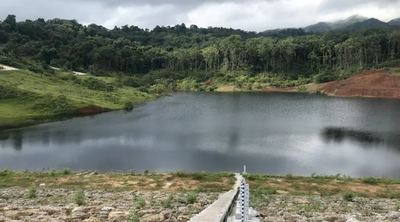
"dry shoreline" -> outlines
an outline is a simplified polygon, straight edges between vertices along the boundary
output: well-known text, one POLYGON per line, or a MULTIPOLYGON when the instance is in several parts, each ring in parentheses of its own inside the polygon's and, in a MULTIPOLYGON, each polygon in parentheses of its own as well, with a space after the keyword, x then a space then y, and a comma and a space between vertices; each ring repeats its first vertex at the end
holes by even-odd
MULTIPOLYGON (((191 217, 200 212, 217 199, 219 195, 230 189, 235 181, 234 174, 225 172, 215 174, 204 172, 198 173, 178 172, 165 174, 151 173, 137 173, 133 171, 125 173, 72 172, 68 168, 60 171, 32 172, 14 172, 7 170, 0 171, 0 222, 17 221, 126 221, 130 218, 136 218, 148 222, 169 221, 188 222, 191 217), (81 189, 82 202, 77 201, 77 192, 81 189)), ((250 185, 251 199, 251 205, 260 212, 265 221, 336 221, 340 222, 353 221, 398 221, 400 217, 400 179, 382 178, 351 178, 338 175, 332 176, 324 176, 312 175, 308 177, 294 176, 290 174, 282 176, 244 174, 244 176, 250 185), (352 196, 347 198, 349 191, 352 196)))
POLYGON ((326 83, 314 84, 309 84, 298 87, 269 87, 265 88, 248 90, 236 87, 233 85, 224 85, 219 87, 216 91, 223 92, 281 92, 318 93, 329 96, 340 97, 351 97, 374 98, 396 99, 400 99, 400 68, 388 68, 384 69, 379 69, 366 71, 360 74, 354 75, 348 79, 340 81, 335 81, 326 83))

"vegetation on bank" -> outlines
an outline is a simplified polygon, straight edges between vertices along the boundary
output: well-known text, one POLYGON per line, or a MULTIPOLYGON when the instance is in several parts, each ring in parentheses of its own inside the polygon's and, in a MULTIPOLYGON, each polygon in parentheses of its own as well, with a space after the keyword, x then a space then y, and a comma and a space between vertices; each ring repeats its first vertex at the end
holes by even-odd
MULTIPOLYGON (((0 188, 17 187, 22 187, 29 188, 28 195, 34 199, 35 193, 35 188, 43 184, 47 187, 53 188, 86 189, 127 190, 159 190, 180 191, 203 192, 221 192, 230 190, 235 182, 235 178, 234 173, 224 172, 217 173, 199 172, 187 172, 179 171, 172 173, 159 174, 155 172, 147 173, 134 173, 134 171, 123 173, 102 173, 95 171, 83 172, 85 171, 74 172, 69 169, 45 171, 41 172, 18 172, 5 169, 0 172, 0 188)), ((261 175, 255 174, 243 174, 244 177, 249 184, 252 195, 253 201, 257 201, 257 196, 268 195, 289 195, 312 196, 316 195, 325 196, 341 196, 344 200, 350 201, 355 197, 360 197, 400 199, 400 179, 390 178, 377 178, 373 177, 359 178, 353 178, 339 175, 325 176, 313 174, 310 176, 295 176, 288 174, 285 176, 261 175)), ((189 203, 195 201, 195 196, 188 195, 187 200, 189 203)), ((164 205, 168 205, 167 201, 164 205)))
MULTIPOLYGON (((400 65, 400 31, 395 29, 372 29, 360 31, 339 31, 317 34, 293 31, 289 31, 284 35, 272 35, 225 28, 200 28, 195 25, 187 27, 183 24, 172 27, 156 27, 152 31, 133 26, 116 27, 112 30, 93 24, 87 26, 80 24, 75 20, 54 19, 46 21, 41 19, 16 22, 16 15, 9 15, 0 24, 0 63, 41 73, 52 74, 49 65, 66 70, 71 70, 90 73, 97 76, 111 76, 119 79, 121 84, 146 91, 160 93, 174 89, 196 91, 214 91, 219 85, 232 84, 240 88, 247 89, 269 86, 284 87, 297 86, 312 82, 317 83, 345 79, 356 73, 360 73, 364 70, 400 65)), ((111 86, 103 85, 102 89, 113 90, 111 86)))
POLYGON ((393 29, 382 29, 358 31, 340 31, 321 34, 307 34, 303 32, 287 32, 283 35, 273 35, 220 28, 199 28, 194 25, 187 28, 184 24, 171 27, 157 27, 151 31, 132 26, 115 27, 112 31, 94 24, 85 26, 74 20, 55 19, 46 21, 41 19, 16 22, 16 15, 9 15, 0 24, 0 63, 22 69, 10 71, 0 71, 0 130, 7 128, 57 120, 78 109, 93 106, 105 108, 109 110, 122 109, 131 110, 136 103, 148 101, 159 95, 174 91, 215 91, 219 88, 228 85, 243 90, 257 90, 270 87, 298 87, 298 92, 311 92, 313 88, 309 84, 345 79, 364 70, 386 67, 400 66, 400 31, 393 29), (83 76, 72 75, 72 70, 91 74, 83 76))
MULTIPOLYGON (((165 174, 161 174, 153 172, 148 174, 144 173, 114 173, 84 172, 73 172, 69 169, 59 170, 55 170, 40 172, 19 172, 6 170, 0 171, 0 188, 17 187, 38 187, 44 183, 46 187, 55 188, 84 189, 126 190, 159 190, 182 191, 205 192, 220 192, 230 190, 235 182, 234 173, 223 172, 219 173, 211 173, 205 172, 195 173, 191 173, 179 171, 174 173, 165 174)), ((195 197, 188 195, 188 201, 193 202, 195 197)))
POLYGON ((285 195, 308 196, 340 196, 345 201, 352 201, 356 197, 400 199, 400 179, 390 178, 376 178, 372 177, 362 178, 353 178, 339 175, 326 176, 313 174, 309 177, 301 176, 294 176, 290 174, 283 176, 262 175, 250 174, 245 174, 246 182, 250 185, 252 202, 256 205, 265 198, 265 195, 285 195))
POLYGON ((52 70, 54 72, 50 75, 44 73, 40 74, 27 70, 0 71, 0 129, 14 126, 27 125, 59 119, 64 117, 68 114, 73 115, 78 114, 76 110, 92 107, 96 107, 104 109, 113 110, 125 109, 130 110, 136 104, 152 100, 154 96, 131 87, 119 84, 115 78, 106 77, 84 76, 77 76, 72 73, 52 70))

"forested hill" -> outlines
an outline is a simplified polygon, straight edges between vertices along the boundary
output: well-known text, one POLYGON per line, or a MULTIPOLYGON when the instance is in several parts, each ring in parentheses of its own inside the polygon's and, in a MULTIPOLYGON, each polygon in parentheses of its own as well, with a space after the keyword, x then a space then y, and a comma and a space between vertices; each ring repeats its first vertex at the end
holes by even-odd
MULTIPOLYGON (((0 25, 0 63, 27 68, 37 72, 46 72, 49 65, 68 70, 87 72, 97 75, 108 75, 131 76, 130 81, 123 82, 132 86, 151 85, 163 82, 171 83, 179 79, 190 78, 200 82, 221 77, 226 82, 236 81, 238 76, 249 78, 262 73, 266 76, 288 80, 297 80, 301 78, 318 81, 325 81, 348 77, 352 74, 364 69, 387 65, 391 62, 397 65, 400 58, 400 30, 382 29, 359 31, 341 31, 315 35, 307 35, 297 30, 287 31, 283 36, 273 32, 269 37, 265 34, 222 28, 199 28, 193 25, 187 28, 184 24, 171 27, 157 27, 152 30, 147 30, 134 26, 115 27, 112 31, 94 24, 85 26, 74 20, 55 19, 46 21, 42 19, 17 22, 15 15, 9 15, 0 25), (35 65, 35 61, 41 63, 40 67, 35 65)), ((267 77, 262 81, 271 81, 267 77)))

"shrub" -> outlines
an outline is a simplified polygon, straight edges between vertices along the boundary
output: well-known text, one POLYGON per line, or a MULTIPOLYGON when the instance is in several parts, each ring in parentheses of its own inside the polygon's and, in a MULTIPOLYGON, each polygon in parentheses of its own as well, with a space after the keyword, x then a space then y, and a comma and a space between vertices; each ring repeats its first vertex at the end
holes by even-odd
POLYGON ((290 174, 286 174, 286 178, 289 179, 293 179, 293 175, 289 173, 290 174))
POLYGON ((135 195, 134 196, 134 202, 136 209, 142 209, 146 206, 146 202, 144 198, 139 197, 135 195))
POLYGON ((303 93, 309 93, 310 91, 310 89, 308 87, 304 86, 299 86, 297 89, 298 92, 303 93))
POLYGON ((197 81, 191 78, 186 78, 188 79, 184 79, 180 81, 178 81, 177 86, 177 90, 182 91, 194 91, 197 85, 198 85, 197 81))
POLYGON ((28 68, 28 70, 33 72, 36 73, 43 73, 45 72, 43 68, 39 66, 29 65, 28 68))
POLYGON ((147 168, 144 172, 145 175, 148 175, 149 174, 149 170, 147 168))
POLYGON ((388 193, 378 193, 377 196, 381 198, 397 199, 400 199, 400 193, 395 192, 392 192, 388 193))
POLYGON ((126 78, 124 81, 123 79, 123 84, 127 86, 134 87, 139 87, 141 86, 141 82, 139 78, 135 77, 130 77, 126 78))
POLYGON ((193 191, 199 193, 203 192, 203 187, 201 186, 199 186, 193 191))
POLYGON ((393 68, 393 70, 392 68, 393 72, 398 73, 400 73, 400 68, 393 68))
POLYGON ((138 212, 136 211, 131 210, 128 217, 127 222, 140 222, 139 215, 138 217, 138 212))
POLYGON ((19 98, 28 98, 33 97, 32 93, 25 91, 19 89, 15 87, 6 86, 2 85, 0 85, 0 99, 10 99, 18 97, 19 98))
POLYGON ((6 168, 2 171, 0 171, 0 176, 6 176, 11 172, 6 168))
POLYGON ((71 110, 71 105, 67 99, 64 95, 61 95, 56 98, 55 98, 51 95, 46 95, 39 100, 33 105, 33 109, 38 110, 36 111, 49 112, 58 114, 61 113, 66 113, 71 110))
POLYGON ((315 76, 314 77, 314 82, 317 83, 323 83, 333 81, 335 80, 334 73, 330 70, 326 70, 324 71, 323 71, 315 76))
POLYGON ((140 92, 149 93, 148 89, 145 87, 143 86, 139 88, 139 90, 140 92))
POLYGON ((57 175, 57 171, 53 169, 50 173, 51 174, 49 175, 53 177, 57 175))
POLYGON ((193 173, 191 177, 192 179, 197 180, 203 180, 204 179, 204 175, 201 173, 193 173))
POLYGON ((83 190, 81 189, 79 189, 75 191, 73 199, 75 203, 79 206, 81 206, 85 204, 85 195, 83 190))
POLYGON ((277 194, 277 188, 273 187, 259 187, 257 188, 252 190, 252 195, 258 196, 263 195, 270 195, 277 194))
POLYGON ((170 91, 168 87, 167 86, 167 85, 160 83, 158 84, 153 85, 147 90, 151 93, 158 94, 164 94, 169 92, 170 91))
POLYGON ((170 194, 166 200, 162 201, 162 203, 161 203, 164 208, 171 208, 173 203, 175 200, 174 196, 171 194, 170 194))
POLYGON ((225 171, 213 174, 214 176, 225 177, 234 177, 235 175, 235 173, 231 172, 223 172, 225 171))
POLYGON ((257 89, 262 89, 263 87, 260 83, 256 82, 255 84, 254 82, 254 87, 257 89))
POLYGON ((377 184, 378 182, 379 181, 375 178, 371 177, 367 178, 363 178, 362 182, 368 184, 377 184))
POLYGON ((133 168, 130 172, 130 175, 134 176, 135 174, 135 170, 133 168))
POLYGON ((247 173, 243 175, 246 179, 251 180, 264 180, 266 179, 266 175, 260 175, 247 173))
POLYGON ((206 91, 211 92, 213 92, 217 90, 218 88, 218 87, 214 85, 210 85, 206 87, 206 91))
POLYGON ((34 187, 29 187, 28 189, 27 198, 32 199, 37 197, 36 192, 36 188, 34 187))
POLYGON ((64 175, 68 175, 72 173, 71 169, 67 168, 64 168, 66 169, 62 169, 64 170, 62 171, 64 175))
POLYGON ((125 102, 124 109, 124 110, 129 111, 133 110, 134 106, 135 105, 131 102, 127 102, 126 104, 125 102))
POLYGON ((353 201, 353 199, 355 196, 356 195, 352 192, 347 192, 343 194, 343 200, 348 201, 353 201))
MULTIPOLYGON (((206 172, 196 173, 192 173, 180 171, 176 171, 178 172, 173 173, 173 175, 178 177, 181 178, 190 178, 196 180, 202 180, 208 175, 210 175, 206 172)), ((216 175, 215 173, 214 175, 216 175)))
POLYGON ((115 90, 115 86, 113 84, 104 82, 104 81, 91 77, 85 80, 84 80, 82 84, 86 86, 88 89, 100 91, 105 91, 110 92, 115 90))
POLYGON ((186 173, 182 171, 178 171, 174 173, 174 175, 181 178, 188 177, 188 173, 186 173))
POLYGON ((196 202, 198 198, 198 196, 194 193, 189 193, 188 195, 187 193, 186 199, 186 203, 188 204, 192 204, 196 203, 196 202))

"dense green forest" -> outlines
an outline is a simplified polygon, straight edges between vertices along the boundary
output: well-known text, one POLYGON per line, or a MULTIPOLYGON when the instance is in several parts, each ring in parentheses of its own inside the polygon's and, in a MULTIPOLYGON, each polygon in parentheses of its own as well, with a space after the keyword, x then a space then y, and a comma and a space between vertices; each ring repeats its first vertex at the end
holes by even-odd
POLYGON ((367 69, 400 64, 400 30, 390 29, 379 29, 359 31, 338 31, 321 34, 306 33, 303 29, 291 29, 270 33, 259 33, 223 28, 200 28, 194 25, 187 27, 183 24, 170 27, 156 27, 152 30, 127 25, 109 30, 104 27, 93 24, 85 26, 74 20, 55 19, 46 21, 41 19, 16 22, 16 16, 10 15, 0 23, 0 63, 29 69, 34 72, 53 73, 48 65, 67 70, 89 72, 98 76, 117 76, 121 83, 128 86, 148 88, 152 86, 165 87, 179 87, 184 90, 202 89, 213 90, 213 85, 216 81, 235 84, 239 86, 256 87, 257 84, 263 83, 269 86, 292 86, 305 84, 311 82, 323 82, 347 78, 353 74, 367 69))

